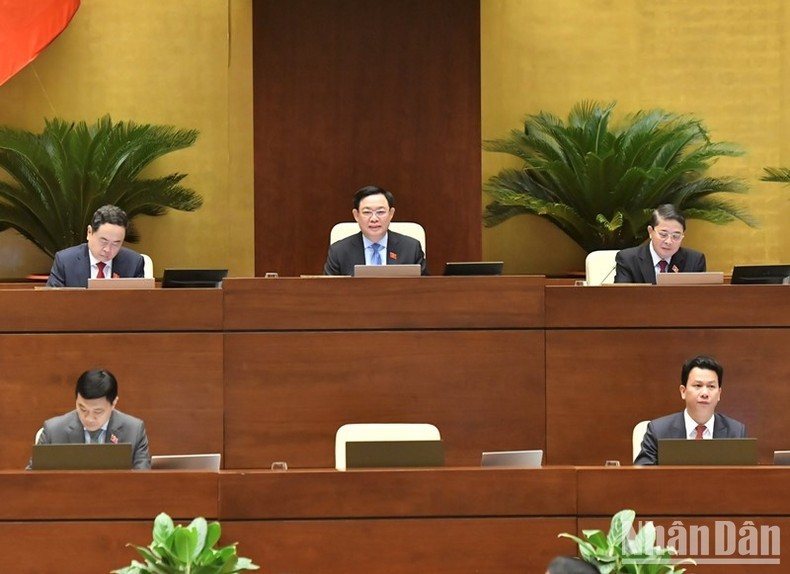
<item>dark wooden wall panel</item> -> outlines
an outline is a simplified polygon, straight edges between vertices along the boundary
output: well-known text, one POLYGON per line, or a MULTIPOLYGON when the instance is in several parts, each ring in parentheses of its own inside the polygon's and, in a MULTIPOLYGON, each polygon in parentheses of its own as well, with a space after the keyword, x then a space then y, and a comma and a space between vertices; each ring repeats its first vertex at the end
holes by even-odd
POLYGON ((480 23, 479 0, 257 0, 253 3, 255 195, 255 275, 274 270, 285 276, 321 272, 326 255, 330 227, 337 222, 351 219, 352 195, 361 185, 378 184, 396 194, 396 219, 418 221, 427 228, 429 265, 436 274, 447 260, 478 260, 482 252, 481 215, 480 23))
POLYGON ((340 425, 353 422, 429 422, 437 425, 445 442, 446 465, 479 465, 481 451, 543 448, 545 435, 544 340, 543 331, 469 331, 294 332, 285 333, 226 334, 225 343, 225 408, 225 468, 263 468, 280 459, 295 467, 334 467, 334 434, 340 425))

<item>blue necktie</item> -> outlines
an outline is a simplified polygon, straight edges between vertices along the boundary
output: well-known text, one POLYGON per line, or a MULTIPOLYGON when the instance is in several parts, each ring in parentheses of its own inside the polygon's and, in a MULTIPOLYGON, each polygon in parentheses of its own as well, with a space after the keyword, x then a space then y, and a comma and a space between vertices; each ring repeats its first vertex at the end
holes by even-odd
POLYGON ((371 257, 371 265, 382 265, 382 261, 381 257, 380 252, 383 246, 377 243, 372 243, 371 248, 373 249, 373 253, 371 257))

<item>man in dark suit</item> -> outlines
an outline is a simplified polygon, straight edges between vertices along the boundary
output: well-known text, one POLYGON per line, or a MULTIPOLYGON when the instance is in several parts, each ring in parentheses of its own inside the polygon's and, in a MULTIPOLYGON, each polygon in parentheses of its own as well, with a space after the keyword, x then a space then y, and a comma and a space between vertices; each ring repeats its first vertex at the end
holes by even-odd
POLYGON ((737 420, 715 412, 716 406, 720 400, 723 381, 723 368, 715 359, 705 356, 697 356, 685 362, 682 369, 680 391, 681 397, 686 401, 686 409, 682 412, 655 419, 649 423, 641 445, 641 450, 633 465, 658 465, 657 440, 666 438, 691 439, 741 438, 747 437, 745 425, 737 420))
POLYGON ((122 246, 128 225, 128 217, 124 211, 113 205, 105 205, 96 211, 87 230, 87 242, 60 251, 56 253, 47 283, 51 287, 87 287, 89 278, 144 277, 144 260, 140 254, 122 246))
POLYGON ((116 378, 108 371, 101 369, 85 371, 78 379, 75 390, 76 400, 76 409, 70 412, 45 421, 37 444, 94 443, 131 443, 133 451, 132 469, 150 469, 151 465, 147 435, 143 421, 135 417, 123 413, 115 408, 118 401, 118 387, 116 378))
POLYGON ((360 228, 359 233, 333 243, 330 247, 324 269, 324 275, 354 275, 354 265, 378 265, 417 264, 421 265, 421 275, 427 275, 427 264, 419 240, 388 230, 395 211, 393 194, 377 186, 365 186, 355 193, 352 213, 360 228))
POLYGON ((658 207, 652 214, 651 222, 648 226, 649 241, 641 246, 620 250, 616 256, 616 268, 615 283, 649 283, 656 284, 656 272, 706 272, 706 262, 704 253, 681 247, 686 227, 684 215, 670 203, 658 207))

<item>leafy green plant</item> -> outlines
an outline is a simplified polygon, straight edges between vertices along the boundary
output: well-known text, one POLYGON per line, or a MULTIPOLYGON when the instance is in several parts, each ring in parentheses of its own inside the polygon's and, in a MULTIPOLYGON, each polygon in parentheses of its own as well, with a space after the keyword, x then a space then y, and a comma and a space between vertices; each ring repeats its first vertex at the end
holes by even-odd
MULTIPOLYGON (((125 210, 131 221, 138 215, 161 216, 169 209, 192 211, 202 206, 202 198, 195 192, 178 184, 187 174, 174 173, 164 177, 144 179, 140 173, 155 160, 168 153, 191 146, 196 140, 198 132, 171 127, 127 122, 113 123, 109 115, 89 126, 84 122, 71 123, 60 119, 47 120, 41 134, 4 127, 0 128, 0 177, 0 201, 0 231, 14 229, 51 257, 59 250, 84 241, 87 227, 95 210, 104 204, 114 204, 125 210)), ((126 241, 133 242, 140 240, 132 222, 126 234, 126 241)))
POLYGON ((790 183, 790 168, 785 168, 765 167, 763 177, 761 177, 761 181, 786 183, 790 183))
POLYGON ((145 560, 144 564, 134 559, 129 566, 113 571, 113 574, 175 574, 179 573, 198 574, 227 574, 260 569, 248 558, 238 557, 235 544, 216 549, 213 548, 220 538, 221 528, 218 522, 209 523, 202 517, 195 518, 188 526, 176 525, 166 513, 161 513, 155 518, 152 543, 148 547, 133 546, 145 560))
POLYGON ((573 106, 566 123, 545 111, 528 117, 522 130, 513 130, 507 138, 483 141, 484 150, 514 155, 524 163, 520 169, 506 168, 487 180, 482 190, 494 200, 485 207, 484 225, 492 227, 515 215, 532 214, 547 218, 587 251, 623 248, 638 245, 648 237, 646 229, 653 209, 662 204, 671 203, 683 210, 687 216, 721 225, 738 219, 753 227, 757 223, 741 208, 721 199, 715 194, 747 192, 744 181, 729 177, 714 178, 704 174, 719 157, 739 157, 743 152, 732 143, 713 143, 700 120, 660 110, 639 111, 625 118, 619 127, 611 127, 611 117, 615 104, 584 101, 573 106))
POLYGON ((581 558, 597 567, 602 574, 681 574, 686 571, 680 564, 695 564, 694 560, 686 559, 679 561, 673 558, 677 553, 673 547, 663 547, 655 546, 656 538, 656 530, 652 522, 645 522, 633 538, 629 538, 635 517, 635 511, 628 509, 620 511, 613 516, 608 535, 599 530, 583 530, 583 539, 568 533, 562 533, 557 536, 571 539, 577 543, 581 558))

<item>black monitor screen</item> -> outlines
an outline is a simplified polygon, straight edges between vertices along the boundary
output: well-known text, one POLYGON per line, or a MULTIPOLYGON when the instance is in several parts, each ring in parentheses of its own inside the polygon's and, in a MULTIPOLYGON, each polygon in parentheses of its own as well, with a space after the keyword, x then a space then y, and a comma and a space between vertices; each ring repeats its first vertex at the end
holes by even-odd
POLYGON ((445 266, 444 275, 502 275, 504 262, 500 261, 478 261, 476 262, 447 262, 445 266))
POLYGON ((759 265, 737 266, 733 267, 733 272, 731 280, 731 284, 790 284, 790 264, 785 265, 759 265))
POLYGON ((162 280, 162 288, 216 288, 221 287, 222 280, 228 275, 228 269, 165 269, 162 280))

